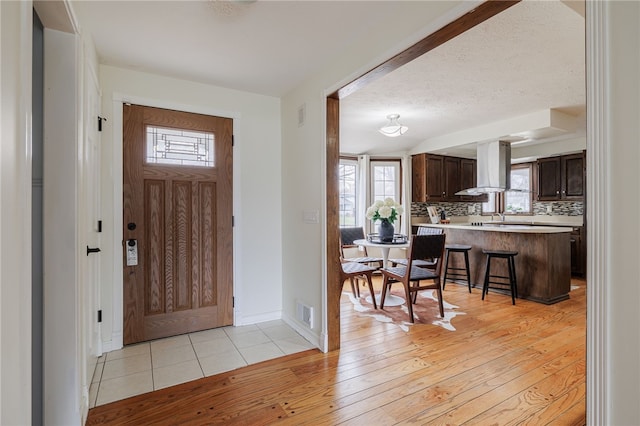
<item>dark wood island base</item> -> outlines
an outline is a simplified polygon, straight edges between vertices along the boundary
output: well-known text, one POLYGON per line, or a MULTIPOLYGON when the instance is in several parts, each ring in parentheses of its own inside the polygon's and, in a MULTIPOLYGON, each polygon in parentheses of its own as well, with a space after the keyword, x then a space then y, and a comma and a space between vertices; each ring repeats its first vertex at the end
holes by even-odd
MULTIPOLYGON (((486 258, 482 251, 484 249, 517 251, 519 255, 515 257, 518 297, 545 304, 552 304, 569 299, 571 276, 571 265, 570 228, 527 226, 487 226, 477 227, 469 225, 443 225, 419 224, 423 226, 438 227, 445 230, 447 244, 467 244, 472 246, 469 255, 472 285, 481 290, 484 278, 486 258)), ((508 276, 506 262, 494 262, 491 267, 492 274, 508 276)), ((455 262, 454 266, 464 267, 463 259, 451 259, 450 262, 455 262)))

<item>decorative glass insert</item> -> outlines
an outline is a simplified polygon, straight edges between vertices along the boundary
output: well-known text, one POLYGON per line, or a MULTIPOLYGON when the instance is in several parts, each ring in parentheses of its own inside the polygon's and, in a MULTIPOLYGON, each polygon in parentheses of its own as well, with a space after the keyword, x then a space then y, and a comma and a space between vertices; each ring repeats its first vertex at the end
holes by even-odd
POLYGON ((153 126, 147 126, 146 153, 146 163, 181 165, 186 166, 211 167, 215 167, 214 156, 214 134, 191 130, 164 128, 153 126))

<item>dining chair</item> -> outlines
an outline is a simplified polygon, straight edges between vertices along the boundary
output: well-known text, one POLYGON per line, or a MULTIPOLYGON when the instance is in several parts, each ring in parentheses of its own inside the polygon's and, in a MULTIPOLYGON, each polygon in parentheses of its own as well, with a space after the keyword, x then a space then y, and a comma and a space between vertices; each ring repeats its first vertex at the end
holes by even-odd
MULTIPOLYGON (((445 233, 443 228, 437 228, 421 226, 417 230, 416 235, 437 235, 445 233)), ((422 267, 432 269, 435 267, 435 263, 434 259, 422 260, 419 259, 414 261, 414 266, 422 267)), ((392 266, 403 265, 407 266, 407 258, 393 258, 395 259, 388 259, 392 266)))
POLYGON ((364 251, 364 256, 350 257, 346 255, 346 249, 358 248, 359 246, 353 243, 356 240, 361 239, 365 239, 364 231, 362 227, 340 227, 340 239, 341 255, 346 261, 370 265, 371 264, 377 264, 377 268, 382 267, 383 259, 380 257, 373 257, 368 255, 366 247, 363 247, 364 251))
POLYGON ((413 235, 408 252, 407 265, 402 265, 381 269, 383 280, 380 304, 380 308, 383 309, 387 292, 394 283, 403 283, 410 322, 414 324, 413 305, 417 300, 417 293, 423 290, 432 289, 437 291, 437 297, 439 306, 440 316, 444 319, 444 311, 440 278, 445 247, 446 234, 433 234, 429 235, 413 235), (417 260, 427 260, 434 259, 435 263, 433 270, 415 266, 417 260), (432 281, 428 284, 421 284, 422 281, 432 281))
POLYGON ((377 305, 373 288, 372 279, 372 274, 378 269, 363 264, 346 260, 341 257, 341 285, 343 285, 346 279, 350 280, 352 292, 355 298, 359 298, 360 294, 358 285, 358 281, 361 280, 365 282, 368 286, 374 308, 377 309, 377 305))

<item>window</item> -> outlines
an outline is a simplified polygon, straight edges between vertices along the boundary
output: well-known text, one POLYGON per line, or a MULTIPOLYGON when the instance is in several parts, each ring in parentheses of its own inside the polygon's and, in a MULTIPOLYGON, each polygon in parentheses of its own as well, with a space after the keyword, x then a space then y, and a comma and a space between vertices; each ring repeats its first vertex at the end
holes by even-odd
POLYGON ((500 193, 491 193, 487 194, 488 198, 487 201, 482 203, 482 213, 485 214, 493 214, 497 212, 498 211, 497 200, 497 195, 500 193))
POLYGON ((372 189, 372 201, 383 200, 387 198, 393 198, 395 201, 400 202, 400 161, 371 161, 372 189))
MULTIPOLYGON (((401 164, 399 160, 391 161, 383 161, 371 160, 371 204, 378 200, 384 200, 387 198, 392 198, 397 202, 401 202, 400 193, 400 176, 401 164)), ((379 222, 375 222, 373 232, 378 232, 379 222)), ((399 222, 394 225, 399 226, 399 222)))
POLYGON ((146 163, 165 164, 206 167, 210 168, 214 167, 214 134, 197 131, 155 127, 157 126, 147 126, 146 133, 146 163))
POLYGON ((499 213, 512 214, 532 214, 531 192, 532 186, 532 163, 524 163, 522 164, 512 165, 511 172, 511 188, 523 191, 506 191, 503 193, 492 193, 488 194, 488 201, 482 204, 482 214, 489 214, 499 213))
POLYGON ((524 191, 525 192, 511 191, 506 191, 504 195, 505 199, 505 208, 503 212, 513 214, 522 214, 531 213, 531 179, 532 163, 526 163, 524 164, 513 165, 511 171, 511 188, 524 191))
POLYGON ((344 227, 357 226, 356 216, 357 208, 357 187, 358 181, 357 176, 358 166, 356 160, 346 159, 340 159, 339 166, 339 226, 344 227))

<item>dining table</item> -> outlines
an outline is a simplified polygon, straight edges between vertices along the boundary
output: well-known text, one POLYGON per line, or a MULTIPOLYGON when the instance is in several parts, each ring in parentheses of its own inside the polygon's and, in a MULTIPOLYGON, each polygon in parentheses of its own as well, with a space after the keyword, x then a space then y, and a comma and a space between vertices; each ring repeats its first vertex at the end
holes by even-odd
MULTIPOLYGON (((367 247, 372 247, 380 249, 383 264, 383 268, 387 268, 389 265, 389 253, 392 248, 408 248, 410 245, 410 241, 405 238, 404 240, 391 242, 381 242, 368 239, 358 239, 353 241, 354 246, 355 245, 367 247)), ((405 303, 405 299, 403 298, 389 293, 385 298, 385 306, 398 306, 405 303)), ((375 295, 377 304, 380 304, 381 294, 375 295)), ((371 296, 367 296, 365 299, 367 302, 372 303, 371 296)))

